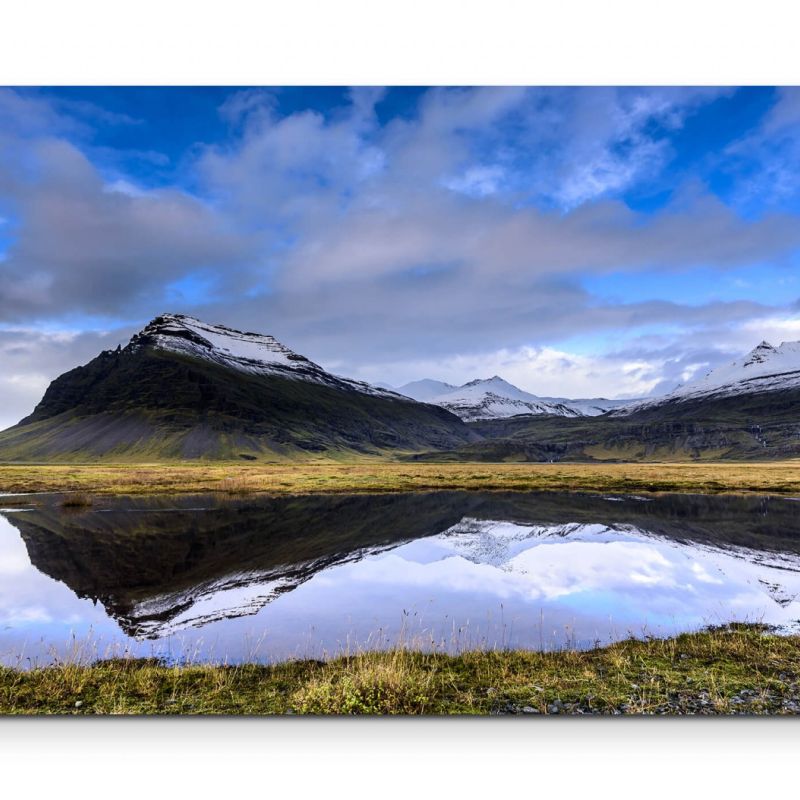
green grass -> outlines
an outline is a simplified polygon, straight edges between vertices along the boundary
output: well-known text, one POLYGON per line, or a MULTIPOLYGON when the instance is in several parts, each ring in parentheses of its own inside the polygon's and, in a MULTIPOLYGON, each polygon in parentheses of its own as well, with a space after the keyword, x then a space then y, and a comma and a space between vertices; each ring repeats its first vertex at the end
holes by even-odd
POLYGON ((101 465, 0 465, 0 492, 40 492, 49 491, 128 495, 135 494, 217 492, 241 494, 252 492, 287 494, 421 491, 434 490, 567 491, 637 493, 654 492, 800 494, 800 460, 753 463, 708 463, 542 464, 410 463, 372 460, 340 464, 330 462, 276 465, 231 463, 169 463, 101 465))
POLYGON ((275 665, 214 666, 210 665, 168 666, 153 660, 117 659, 86 665, 68 664, 29 670, 0 669, 0 714, 485 714, 510 712, 637 714, 670 713, 732 714, 796 713, 800 711, 800 636, 777 636, 757 626, 736 626, 647 641, 629 640, 594 650, 541 653, 525 651, 473 651, 454 656, 421 653, 402 648, 386 652, 368 652, 327 662, 297 661, 275 665))

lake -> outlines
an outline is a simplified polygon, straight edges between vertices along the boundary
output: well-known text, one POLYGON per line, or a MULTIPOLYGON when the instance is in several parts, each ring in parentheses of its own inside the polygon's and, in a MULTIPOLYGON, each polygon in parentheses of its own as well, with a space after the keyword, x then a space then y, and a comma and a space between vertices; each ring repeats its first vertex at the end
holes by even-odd
POLYGON ((26 667, 66 658, 86 661, 126 653, 199 661, 274 661, 294 657, 324 658, 344 652, 399 644, 454 652, 468 647, 585 648, 631 636, 662 636, 733 621, 764 622, 785 631, 797 630, 800 618, 800 505, 795 498, 674 495, 640 497, 542 493, 429 492, 396 494, 221 498, 217 496, 97 498, 89 509, 63 509, 59 496, 0 497, 0 547, 0 658, 5 665, 26 667))

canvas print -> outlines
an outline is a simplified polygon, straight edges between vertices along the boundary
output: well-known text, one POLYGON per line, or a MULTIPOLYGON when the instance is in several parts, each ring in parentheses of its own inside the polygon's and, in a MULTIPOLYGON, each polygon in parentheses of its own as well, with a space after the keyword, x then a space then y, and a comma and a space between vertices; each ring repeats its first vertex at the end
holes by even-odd
POLYGON ((95 87, 0 88, 0 713, 7 715, 518 715, 793 715, 800 710, 800 91, 791 87, 95 87))

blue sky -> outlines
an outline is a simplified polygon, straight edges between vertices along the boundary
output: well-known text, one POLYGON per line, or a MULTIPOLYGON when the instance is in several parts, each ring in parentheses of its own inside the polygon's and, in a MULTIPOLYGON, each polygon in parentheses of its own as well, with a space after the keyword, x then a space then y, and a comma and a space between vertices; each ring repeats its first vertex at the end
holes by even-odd
POLYGON ((170 310, 268 333, 331 369, 360 378, 397 384, 427 376, 458 383, 496 373, 539 395, 625 396, 660 393, 768 339, 799 339, 797 266, 800 247, 800 92, 777 87, 417 88, 287 87, 142 88, 0 88, 0 361, 8 424, 29 410, 54 375, 127 338, 151 317, 170 310))

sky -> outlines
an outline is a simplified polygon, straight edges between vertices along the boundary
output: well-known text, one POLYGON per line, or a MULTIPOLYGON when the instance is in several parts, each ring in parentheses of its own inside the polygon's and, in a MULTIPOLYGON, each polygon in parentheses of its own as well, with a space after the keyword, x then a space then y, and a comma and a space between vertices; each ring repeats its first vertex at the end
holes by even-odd
POLYGON ((574 397, 634 397, 660 394, 746 352, 761 341, 800 340, 800 89, 767 87, 253 88, 25 88, 0 89, 0 429, 30 413, 52 378, 127 340, 153 317, 166 312, 184 313, 245 330, 267 333, 337 374, 396 386, 425 377, 458 383, 497 374, 535 395, 574 397))

